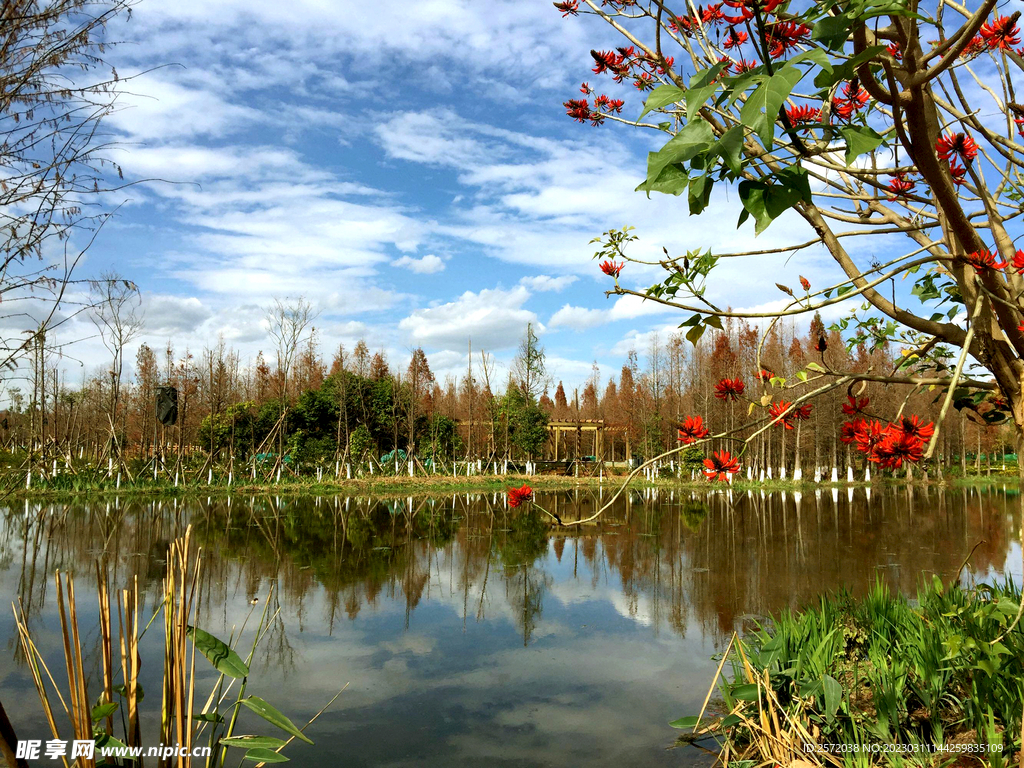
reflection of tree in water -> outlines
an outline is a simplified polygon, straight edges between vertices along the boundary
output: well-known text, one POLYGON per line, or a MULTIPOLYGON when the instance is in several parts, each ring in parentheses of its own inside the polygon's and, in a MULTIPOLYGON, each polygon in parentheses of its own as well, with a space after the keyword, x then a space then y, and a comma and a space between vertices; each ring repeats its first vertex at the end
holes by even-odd
MULTIPOLYGON (((607 588, 623 595, 626 612, 649 623, 655 631, 694 632, 722 640, 747 617, 811 602, 825 589, 845 583, 857 595, 880 577, 895 589, 913 593, 924 573, 951 576, 974 544, 983 539, 968 569, 985 575, 1001 569, 1017 536, 1018 498, 971 489, 903 488, 866 493, 862 490, 802 494, 642 492, 623 498, 599 524, 582 529, 550 529, 541 515, 501 510, 499 498, 477 494, 439 499, 276 499, 269 497, 222 499, 208 503, 156 501, 70 505, 15 506, 3 512, 0 542, 6 560, 0 575, 27 607, 31 622, 41 621, 54 569, 75 570, 81 590, 95 581, 95 562, 106 570, 111 587, 119 588, 138 575, 149 611, 159 602, 165 546, 191 522, 204 552, 203 617, 230 629, 240 606, 277 585, 283 610, 264 649, 267 663, 296 662, 288 632, 307 623, 353 620, 382 600, 404 600, 407 626, 420 602, 439 599, 461 604, 462 621, 486 620, 493 605, 508 605, 525 643, 534 635, 554 579, 550 574, 556 558, 564 575, 587 589, 607 588), (325 616, 307 616, 307 605, 326 605, 325 616)), ((567 519, 596 509, 601 497, 570 491, 540 501, 567 519)))
POLYGON ((522 633, 524 646, 528 645, 542 612, 544 594, 552 582, 551 577, 535 565, 536 561, 547 553, 549 525, 539 512, 530 507, 510 517, 507 530, 500 532, 492 538, 493 551, 504 568, 506 598, 513 610, 522 633))

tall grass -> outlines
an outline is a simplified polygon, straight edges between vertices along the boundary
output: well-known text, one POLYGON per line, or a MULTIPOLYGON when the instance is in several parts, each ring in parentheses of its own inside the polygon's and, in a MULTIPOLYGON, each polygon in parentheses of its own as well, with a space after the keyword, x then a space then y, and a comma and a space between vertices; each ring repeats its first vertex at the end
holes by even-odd
POLYGON ((800 612, 785 612, 742 640, 734 635, 715 677, 721 702, 717 715, 709 718, 707 702, 701 714, 673 722, 675 728, 693 729, 687 740, 718 739, 720 762, 738 768, 770 763, 786 765, 794 761, 850 766, 900 764, 942 765, 962 756, 993 766, 1009 765, 1014 751, 1020 756, 1024 702, 1024 629, 1021 624, 1021 591, 1011 582, 966 588, 957 583, 947 587, 937 578, 920 589, 916 601, 892 594, 879 583, 860 601, 843 592, 823 598, 817 606, 800 612), (899 754, 892 754, 893 745, 901 745, 899 754))
MULTIPOLYGON (((161 605, 143 626, 137 580, 115 595, 116 625, 106 575, 97 565, 98 587, 99 665, 102 670, 98 696, 93 699, 82 646, 74 581, 70 574, 55 574, 56 596, 65 670, 59 682, 41 654, 24 611, 15 605, 15 618, 22 648, 53 740, 94 740, 97 747, 145 747, 140 713, 144 695, 141 684, 142 660, 140 652, 141 639, 154 626, 163 628, 163 647, 159 731, 152 744, 181 745, 185 754, 156 756, 156 768, 218 768, 226 763, 230 749, 242 749, 236 754, 258 765, 288 760, 281 752, 294 738, 313 744, 303 731, 326 710, 326 706, 301 729, 266 700, 246 693, 252 657, 278 615, 269 611, 270 594, 257 621, 253 642, 244 661, 233 647, 195 626, 196 603, 201 577, 201 554, 193 545, 190 526, 182 538, 170 543, 161 605), (242 709, 288 736, 239 734, 242 709), (205 675, 196 673, 197 653, 219 673, 204 697, 197 689, 205 675), (198 745, 211 747, 209 756, 195 757, 190 755, 198 745)), ((92 768, 98 764, 143 766, 143 759, 102 759, 97 748, 94 758, 63 759, 65 767, 92 768)), ((251 608, 234 640, 241 636, 255 609, 251 608)))

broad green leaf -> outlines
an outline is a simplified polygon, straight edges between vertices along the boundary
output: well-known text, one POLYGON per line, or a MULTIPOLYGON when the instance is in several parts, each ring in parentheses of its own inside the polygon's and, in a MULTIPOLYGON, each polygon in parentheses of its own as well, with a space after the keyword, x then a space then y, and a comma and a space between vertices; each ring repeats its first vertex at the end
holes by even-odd
POLYGON ((269 749, 261 748, 255 748, 250 750, 244 755, 243 759, 257 762, 276 763, 289 762, 289 758, 280 753, 269 749))
POLYGON ((834 718, 842 699, 842 688, 839 682, 830 676, 826 674, 822 679, 825 708, 826 715, 830 721, 834 718))
POLYGON ((851 165, 856 158, 863 154, 873 151, 884 142, 884 137, 868 126, 851 125, 841 128, 839 131, 846 141, 847 146, 845 160, 847 167, 851 165))
POLYGON ((827 89, 838 82, 851 79, 855 74, 858 67, 865 62, 871 60, 880 53, 886 50, 886 46, 872 46, 839 64, 835 64, 830 71, 824 69, 815 76, 814 83, 815 87, 827 89))
POLYGON ((218 713, 214 712, 209 713, 204 713, 193 715, 193 719, 200 722, 220 723, 224 722, 224 717, 218 713))
POLYGON ((806 382, 808 379, 808 375, 806 371, 801 370, 796 373, 797 378, 802 382, 806 382))
POLYGON ((686 95, 684 90, 672 85, 661 85, 653 90, 645 100, 645 104, 640 116, 642 118, 649 112, 683 100, 686 95))
POLYGON ((283 714, 260 697, 250 696, 238 702, 243 705, 268 722, 301 740, 309 744, 314 743, 306 736, 283 714))
POLYGON ((731 695, 736 699, 742 701, 757 701, 759 696, 759 688, 757 684, 743 684, 735 687, 731 690, 731 695))
POLYGON ((94 722, 102 719, 111 715, 119 708, 119 702, 108 702, 95 706, 91 711, 91 717, 94 722))
POLYGON ((716 153, 723 159, 729 170, 736 174, 742 173, 742 153, 744 137, 744 126, 736 125, 725 132, 715 146, 716 153))
POLYGON ((766 149, 771 150, 773 143, 775 124, 782 106, 804 74, 799 68, 787 64, 758 87, 748 99, 741 111, 741 122, 757 134, 766 149))
POLYGON ((833 68, 832 63, 829 59, 827 53, 823 50, 819 48, 811 48, 811 49, 800 53, 789 60, 787 64, 792 65, 805 62, 810 62, 817 65, 821 69, 827 72, 832 72, 833 68))
POLYGON ((696 727, 699 721, 698 717, 694 716, 689 716, 669 722, 669 727, 680 729, 696 727))
POLYGON ((725 68, 732 63, 729 59, 700 72, 691 79, 690 85, 685 95, 687 119, 695 118, 699 109, 705 104, 709 97, 719 89, 719 83, 715 82, 718 77, 725 68))
POLYGON ((695 119, 690 121, 685 125, 656 153, 648 153, 648 170, 647 179, 657 181, 663 169, 671 164, 689 161, 699 153, 711 146, 714 141, 714 135, 711 127, 705 120, 695 119))
POLYGON ((754 83, 759 84, 763 83, 767 78, 764 71, 764 67, 760 66, 742 73, 725 81, 727 91, 730 95, 727 104, 730 108, 743 94, 750 85, 754 83))
MULTIPOLYGON (((688 173, 683 165, 675 163, 664 167, 656 180, 647 179, 638 186, 635 191, 645 191, 649 196, 652 191, 679 196, 686 190, 689 182, 688 173)), ((652 155, 657 153, 649 153, 652 155)))
POLYGON ((234 650, 218 639, 201 629, 189 626, 186 632, 193 641, 196 647, 213 665, 218 671, 227 676, 238 679, 246 677, 249 673, 249 669, 234 650))
POLYGON ((690 181, 688 197, 689 209, 690 215, 698 215, 707 207, 714 182, 706 173, 690 181))
POLYGON ((722 322, 720 317, 716 315, 709 315, 705 320, 705 325, 713 327, 719 330, 724 330, 723 327, 722 322))
POLYGON ((220 739, 220 744, 230 747, 251 749, 255 748, 276 749, 285 745, 286 741, 275 737, 252 735, 240 735, 220 739))
POLYGON ((852 33, 853 26, 848 17, 841 16, 827 16, 814 23, 811 34, 811 39, 821 43, 831 50, 840 50, 852 33))
POLYGON ((817 372, 824 372, 825 370, 821 365, 815 362, 811 362, 805 367, 810 370, 817 372))
POLYGON ((803 193, 796 187, 745 180, 739 183, 738 191, 743 206, 755 220, 755 234, 759 234, 767 228, 774 219, 803 199, 803 193))
POLYGON ((705 331, 705 326, 701 325, 694 325, 686 334, 686 339, 695 345, 705 331))

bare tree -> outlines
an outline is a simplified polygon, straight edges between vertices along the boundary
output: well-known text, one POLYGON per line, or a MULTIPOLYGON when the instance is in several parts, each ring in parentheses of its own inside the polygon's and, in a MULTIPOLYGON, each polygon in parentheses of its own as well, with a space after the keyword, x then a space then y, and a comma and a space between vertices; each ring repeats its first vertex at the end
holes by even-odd
POLYGON ((276 357, 278 393, 282 423, 279 432, 279 451, 283 452, 284 432, 283 417, 288 404, 289 392, 289 380, 296 353, 303 341, 306 331, 318 315, 311 304, 302 296, 293 301, 274 297, 272 306, 267 310, 266 317, 268 333, 276 348, 276 357))
POLYGON ((91 291, 91 319, 96 326, 103 344, 113 358, 109 373, 110 389, 108 417, 111 434, 111 447, 119 452, 116 431, 122 384, 125 348, 142 330, 143 321, 139 291, 136 285, 113 272, 107 272, 100 280, 92 282, 91 291))

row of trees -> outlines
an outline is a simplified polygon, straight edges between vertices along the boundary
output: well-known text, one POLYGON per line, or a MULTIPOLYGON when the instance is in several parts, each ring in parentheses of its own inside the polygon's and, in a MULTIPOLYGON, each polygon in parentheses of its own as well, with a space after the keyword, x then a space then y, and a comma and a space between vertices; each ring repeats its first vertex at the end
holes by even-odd
MULTIPOLYGON (((547 375, 544 351, 530 326, 509 371, 499 379, 494 358, 485 351, 470 355, 465 375, 437 380, 422 349, 413 350, 407 363, 397 364, 360 341, 352 350, 340 346, 329 360, 324 357, 310 304, 276 301, 267 314, 269 336, 274 345, 272 362, 261 352, 247 365, 223 340, 198 352, 139 347, 131 380, 122 380, 124 346, 141 323, 121 290, 102 300, 96 316, 111 353, 111 368, 75 387, 60 379, 57 359, 33 378, 43 383, 30 399, 13 389, 4 435, 10 448, 27 448, 44 461, 81 454, 122 459, 151 456, 158 452, 201 452, 217 460, 243 462, 256 455, 285 457, 307 466, 413 454, 423 463, 464 459, 543 459, 547 453, 549 420, 573 423, 600 421, 619 429, 607 433, 603 459, 614 445, 621 460, 627 442, 634 455, 651 457, 677 445, 678 429, 684 417, 697 415, 717 429, 738 429, 766 399, 796 398, 813 386, 800 379, 810 364, 857 372, 892 370, 900 361, 887 343, 846 347, 837 329, 827 329, 818 315, 803 332, 792 323, 774 325, 762 342, 757 327, 733 319, 691 343, 680 333, 652 334, 644 350, 630 350, 618 375, 603 381, 598 365, 582 386, 568 388, 547 375), (169 428, 158 423, 153 405, 159 386, 172 385, 178 392, 178 423, 169 428), (723 397, 722 382, 727 382, 734 393, 723 397)), ((844 405, 850 395, 870 400, 869 414, 912 413, 934 420, 940 406, 934 387, 921 386, 908 393, 878 384, 862 383, 820 396, 804 419, 763 431, 751 446, 747 462, 758 469, 845 467, 851 464, 850 446, 843 441, 844 405)), ((939 454, 964 461, 1012 445, 1012 436, 967 413, 941 435, 939 454)), ((596 442, 571 442, 560 456, 570 458, 596 453, 596 442)), ((685 457, 696 462, 704 457, 704 447, 685 457)), ((711 449, 729 448, 730 442, 721 439, 711 449)))

